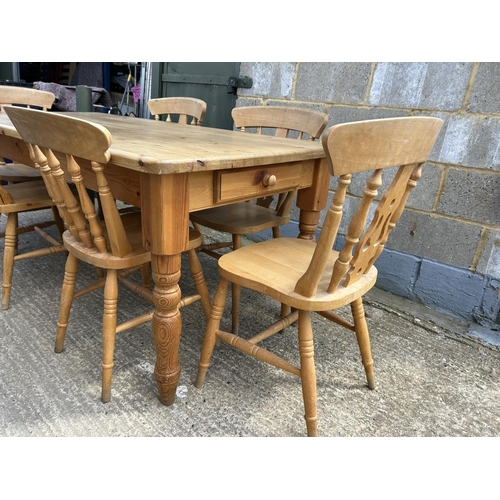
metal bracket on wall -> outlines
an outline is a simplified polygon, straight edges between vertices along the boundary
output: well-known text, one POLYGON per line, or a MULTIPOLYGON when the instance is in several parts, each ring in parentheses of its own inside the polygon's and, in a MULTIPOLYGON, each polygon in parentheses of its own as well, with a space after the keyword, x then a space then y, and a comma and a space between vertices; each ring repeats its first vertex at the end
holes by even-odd
POLYGON ((242 77, 229 77, 227 84, 227 92, 235 94, 237 93, 237 88, 251 88, 253 84, 252 78, 246 76, 242 77))
POLYGON ((231 77, 227 78, 222 76, 198 75, 162 74, 162 80, 163 82, 212 85, 226 86, 228 93, 236 94, 237 88, 251 88, 253 84, 252 78, 246 76, 240 77, 231 77))

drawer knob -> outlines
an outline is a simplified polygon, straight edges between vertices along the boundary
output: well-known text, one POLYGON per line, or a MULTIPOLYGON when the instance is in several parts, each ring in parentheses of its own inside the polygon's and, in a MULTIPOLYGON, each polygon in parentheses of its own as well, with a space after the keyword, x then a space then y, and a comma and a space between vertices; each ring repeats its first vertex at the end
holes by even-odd
POLYGON ((275 186, 275 185, 277 181, 276 176, 274 175, 267 174, 263 179, 263 185, 266 187, 270 187, 275 186))

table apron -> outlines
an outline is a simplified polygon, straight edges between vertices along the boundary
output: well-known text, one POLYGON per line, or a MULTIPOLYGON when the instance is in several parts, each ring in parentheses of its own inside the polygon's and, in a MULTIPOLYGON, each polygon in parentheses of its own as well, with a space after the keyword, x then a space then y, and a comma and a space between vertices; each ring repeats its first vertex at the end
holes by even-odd
MULTIPOLYGON (((302 219, 306 234, 317 223, 318 213, 325 205, 328 188, 328 171, 325 158, 285 163, 280 163, 247 168, 204 171, 161 175, 144 173, 111 163, 105 164, 105 172, 110 189, 116 198, 128 204, 139 207, 143 210, 143 237, 146 248, 156 255, 174 255, 184 251, 187 246, 189 227, 189 212, 251 199, 297 188, 299 192, 296 205, 304 212, 302 219), (276 186, 270 188, 260 183, 265 176, 275 174, 277 178, 276 186)), ((10 136, 2 135, 0 139, 3 155, 17 162, 35 167, 30 158, 27 145, 21 140, 10 136)), ((81 166, 85 187, 98 191, 94 173, 88 160, 76 159, 81 166)), ((58 155, 62 168, 66 171, 66 161, 63 155, 58 155)))
POLYGON ((2 134, 0 135, 1 151, 1 155, 0 160, 4 157, 10 159, 16 163, 20 163, 34 167, 34 164, 31 159, 29 153, 28 147, 26 143, 20 139, 19 139, 2 134))
MULTIPOLYGON (((300 190, 311 187, 314 181, 316 165, 319 159, 288 164, 269 165, 257 168, 228 170, 224 170, 224 176, 218 171, 191 172, 184 174, 171 174, 165 175, 147 174, 110 164, 105 165, 105 172, 110 188, 117 199, 141 208, 141 176, 147 176, 152 184, 156 183, 161 184, 163 179, 182 175, 186 175, 188 180, 188 206, 190 212, 241 201, 251 200, 257 197, 273 194, 296 188, 300 190), (256 182, 252 182, 253 179, 262 179, 265 173, 271 175, 276 171, 282 172, 287 166, 299 173, 290 178, 290 182, 280 183, 280 176, 277 186, 266 188, 256 182), (220 197, 220 177, 224 178, 226 186, 231 186, 234 178, 235 192, 226 197, 220 197), (247 179, 247 184, 242 183, 242 178, 247 179)), ((85 186, 91 189, 97 189, 95 178, 89 162, 82 160, 78 160, 82 167, 85 186)))

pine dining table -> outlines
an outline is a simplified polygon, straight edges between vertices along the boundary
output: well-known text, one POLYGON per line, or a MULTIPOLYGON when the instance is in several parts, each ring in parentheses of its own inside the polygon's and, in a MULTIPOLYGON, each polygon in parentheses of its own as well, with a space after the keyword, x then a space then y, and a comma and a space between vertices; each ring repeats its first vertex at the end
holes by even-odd
MULTIPOLYGON (((232 130, 227 130, 94 112, 66 112, 65 114, 100 124, 109 130, 114 140, 110 148, 111 158, 106 167, 108 180, 116 197, 124 202, 140 208, 142 215, 144 247, 151 252, 155 311, 152 327, 156 356, 154 372, 160 400, 165 405, 174 404, 181 369, 178 355, 182 327, 181 314, 178 306, 181 299, 180 278, 181 254, 187 247, 189 227, 189 212, 251 199, 298 188, 296 203, 299 210, 298 238, 314 239, 321 210, 326 206, 330 175, 321 141, 293 140, 232 130)), ((6 115, 0 112, 0 154, 14 161, 33 166, 27 147, 6 115)), ((96 190, 92 176, 83 175, 86 187, 96 190)))

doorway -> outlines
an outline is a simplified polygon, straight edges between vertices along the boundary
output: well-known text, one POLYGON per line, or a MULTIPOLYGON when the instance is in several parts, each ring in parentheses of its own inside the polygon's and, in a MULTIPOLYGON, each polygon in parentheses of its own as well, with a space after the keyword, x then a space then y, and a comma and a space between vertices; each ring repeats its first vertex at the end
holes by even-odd
POLYGON ((204 119, 203 126, 233 130, 231 111, 235 106, 237 97, 236 90, 229 82, 230 78, 235 79, 239 76, 240 62, 160 62, 151 64, 151 98, 170 97, 194 97, 204 100, 207 104, 207 111, 204 119))

